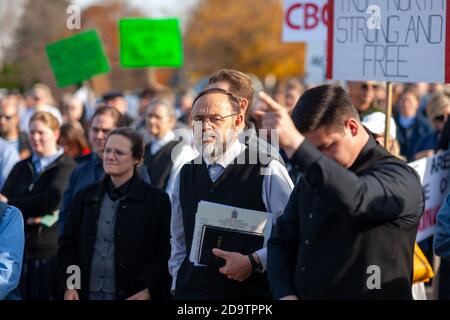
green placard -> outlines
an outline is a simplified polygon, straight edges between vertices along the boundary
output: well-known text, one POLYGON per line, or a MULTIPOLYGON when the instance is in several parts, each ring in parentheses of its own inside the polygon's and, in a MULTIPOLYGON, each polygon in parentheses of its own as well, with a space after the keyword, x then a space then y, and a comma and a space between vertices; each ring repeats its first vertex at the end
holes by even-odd
POLYGON ((46 46, 46 50, 49 61, 59 87, 65 87, 72 84, 80 83, 84 80, 88 79, 97 74, 104 73, 110 71, 110 67, 98 34, 95 30, 89 30, 50 44, 46 46))
POLYGON ((133 19, 123 19, 119 21, 120 43, 120 59, 122 67, 131 68, 138 68, 154 66, 155 67, 181 67, 183 64, 183 53, 181 33, 178 19, 174 18, 166 19, 146 19, 137 18, 133 19))

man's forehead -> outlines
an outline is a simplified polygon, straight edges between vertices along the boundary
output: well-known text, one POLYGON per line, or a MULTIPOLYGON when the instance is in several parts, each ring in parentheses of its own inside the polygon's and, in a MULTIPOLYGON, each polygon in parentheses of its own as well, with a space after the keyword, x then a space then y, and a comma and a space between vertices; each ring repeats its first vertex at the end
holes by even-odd
POLYGON ((17 108, 13 105, 10 103, 5 103, 1 105, 0 106, 0 112, 1 112, 7 115, 12 115, 16 114, 17 110, 17 108))
POLYGON ((219 93, 209 93, 199 98, 194 105, 193 113, 198 113, 212 113, 210 112, 220 113, 227 110, 231 107, 231 103, 229 101, 227 96, 223 94, 219 93))
POLYGON ((92 127, 109 127, 113 126, 114 122, 114 119, 110 116, 106 114, 102 114, 104 115, 99 115, 94 118, 92 122, 92 127))

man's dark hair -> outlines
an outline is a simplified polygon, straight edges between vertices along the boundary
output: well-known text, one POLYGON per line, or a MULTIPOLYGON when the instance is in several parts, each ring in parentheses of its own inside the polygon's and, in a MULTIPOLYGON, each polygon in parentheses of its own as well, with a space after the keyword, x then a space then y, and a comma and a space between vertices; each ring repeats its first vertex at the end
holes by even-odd
POLYGON ((297 103, 292 113, 292 118, 298 130, 302 133, 307 133, 318 129, 323 128, 339 131, 343 129, 345 121, 351 117, 359 120, 359 116, 356 109, 353 106, 350 98, 346 91, 341 86, 327 85, 322 85, 305 91, 297 103))
POLYGON ((99 106, 95 111, 91 119, 91 123, 94 118, 99 115, 108 115, 112 117, 113 118, 115 127, 122 127, 126 125, 124 116, 116 109, 112 107, 103 106, 99 106))
POLYGON ((144 152, 144 145, 142 136, 139 133, 132 129, 127 127, 122 127, 114 129, 110 134, 109 133, 108 140, 111 136, 115 135, 119 135, 126 138, 130 141, 131 145, 131 150, 132 156, 134 160, 141 160, 143 156, 144 152))
POLYGON ((230 85, 229 91, 240 98, 244 98, 248 100, 248 106, 246 110, 246 114, 248 112, 252 104, 253 97, 254 93, 253 83, 251 78, 246 74, 242 72, 236 70, 230 69, 221 69, 210 76, 209 80, 209 84, 212 84, 223 81, 229 83, 230 85))

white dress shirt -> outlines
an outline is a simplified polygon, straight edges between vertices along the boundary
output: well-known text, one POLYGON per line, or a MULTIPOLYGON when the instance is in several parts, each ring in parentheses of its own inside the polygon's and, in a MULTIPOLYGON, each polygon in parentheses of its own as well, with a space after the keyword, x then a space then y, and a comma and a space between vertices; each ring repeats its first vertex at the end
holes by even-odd
MULTIPOLYGON (((283 212, 294 186, 285 167, 278 161, 272 160, 267 167, 263 181, 262 192, 262 199, 265 206, 270 215, 272 224, 275 224, 276 220, 283 212)), ((171 239, 171 244, 172 248, 169 263, 169 271, 173 278, 172 287, 174 291, 178 271, 183 261, 187 255, 186 249, 185 236, 179 192, 180 192, 179 174, 178 172, 174 185, 172 196, 171 239)), ((241 152, 245 150, 246 146, 237 139, 230 147, 215 163, 220 165, 220 173, 218 173, 216 179, 220 176, 228 165, 230 165, 233 161, 241 152)), ((267 263, 267 248, 263 248, 255 252, 260 259, 265 270, 267 263)), ((206 166, 212 164, 206 159, 204 159, 206 166)))

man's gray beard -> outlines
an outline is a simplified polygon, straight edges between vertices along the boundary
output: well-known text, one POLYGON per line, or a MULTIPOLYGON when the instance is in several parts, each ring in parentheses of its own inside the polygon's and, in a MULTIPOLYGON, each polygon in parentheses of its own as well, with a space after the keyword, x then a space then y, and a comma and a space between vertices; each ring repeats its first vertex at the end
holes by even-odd
POLYGON ((217 140, 213 143, 206 143, 202 145, 202 148, 203 158, 207 159, 210 162, 215 162, 223 153, 223 148, 217 140))

